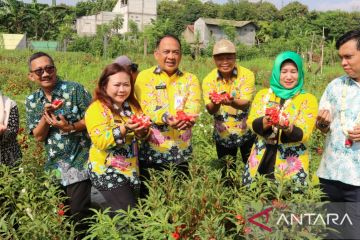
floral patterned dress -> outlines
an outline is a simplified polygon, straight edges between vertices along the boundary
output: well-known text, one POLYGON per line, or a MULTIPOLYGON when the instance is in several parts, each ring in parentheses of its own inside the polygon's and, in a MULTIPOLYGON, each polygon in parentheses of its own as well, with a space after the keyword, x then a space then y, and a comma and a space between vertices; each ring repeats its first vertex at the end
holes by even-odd
MULTIPOLYGON (((258 121, 262 123, 262 118, 265 114, 265 110, 266 96, 269 89, 265 89, 258 92, 252 104, 248 120, 249 127, 257 134, 257 138, 253 147, 249 158, 245 168, 245 172, 243 178, 243 184, 249 184, 253 179, 265 158, 274 158, 274 168, 275 178, 291 179, 304 185, 306 184, 306 179, 308 175, 309 167, 308 141, 314 128, 318 109, 317 99, 310 93, 299 94, 293 97, 283 111, 289 115, 290 124, 294 124, 294 129, 292 133, 298 136, 286 136, 280 129, 277 137, 279 141, 275 144, 269 144, 268 137, 273 132, 263 132, 256 127, 258 121), (267 156, 269 151, 272 152, 271 156, 267 156)), ((272 93, 267 104, 268 108, 273 103, 280 103, 281 99, 272 93)))
POLYGON ((139 178, 139 172, 137 152, 137 142, 133 133, 127 133, 125 137, 121 135, 120 127, 130 118, 133 113, 131 106, 126 101, 123 105, 123 108, 119 115, 114 115, 109 108, 97 100, 90 105, 85 115, 85 123, 92 142, 90 150, 88 163, 92 184, 99 190, 106 191, 118 188, 125 184, 130 184, 134 189, 138 189, 140 183, 139 178))

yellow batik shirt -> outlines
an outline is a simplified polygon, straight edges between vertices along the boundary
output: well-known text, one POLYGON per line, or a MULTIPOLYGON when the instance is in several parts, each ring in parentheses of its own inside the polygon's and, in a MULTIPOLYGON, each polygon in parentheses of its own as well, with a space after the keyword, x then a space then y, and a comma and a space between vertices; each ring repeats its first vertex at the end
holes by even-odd
MULTIPOLYGON (((301 129, 302 133, 302 139, 295 142, 282 142, 283 136, 282 130, 279 130, 279 135, 276 150, 275 171, 275 177, 278 178, 291 179, 304 185, 309 171, 309 163, 308 142, 315 126, 315 123, 318 111, 318 105, 316 97, 309 93, 302 93, 294 96, 283 111, 289 116, 289 123, 301 129)), ((267 138, 263 136, 258 135, 251 152, 245 170, 243 182, 245 184, 250 183, 257 172, 266 150, 267 138)), ((281 99, 272 93, 266 106, 264 106, 266 102, 266 97, 268 93, 268 89, 263 89, 257 93, 252 104, 248 120, 248 125, 253 132, 253 122, 257 119, 265 115, 265 107, 268 107, 274 103, 280 103, 281 99)))
POLYGON ((113 114, 109 108, 98 100, 90 105, 85 114, 85 123, 92 142, 89 154, 89 162, 88 160, 91 182, 98 190, 110 190, 121 186, 126 183, 130 183, 132 186, 137 188, 139 185, 139 174, 137 146, 137 142, 133 132, 125 134, 127 136, 122 136, 120 129, 120 125, 124 125, 134 112, 128 103, 124 102, 122 110, 119 114, 113 114))
POLYGON ((177 130, 170 127, 165 123, 166 116, 175 116, 178 110, 182 110, 188 114, 198 114, 200 110, 201 93, 199 81, 195 75, 187 72, 178 71, 170 77, 158 67, 155 66, 140 72, 135 83, 135 94, 145 115, 150 116, 152 123, 152 131, 148 140, 143 142, 140 148, 139 157, 139 161, 146 161, 158 163, 180 163, 189 160, 192 154, 191 141, 192 134, 191 129, 185 130, 177 130))
MULTIPOLYGON (((232 77, 230 81, 223 79, 217 68, 212 70, 204 79, 202 83, 203 98, 206 105, 212 102, 209 97, 210 93, 214 91, 219 92, 226 92, 236 99, 246 100, 251 101, 254 95, 255 89, 255 78, 253 72, 248 69, 238 65, 234 69, 232 73, 232 77)), ((248 114, 248 111, 244 111, 225 105, 221 105, 219 111, 214 114, 214 138, 217 143, 229 148, 240 146, 252 136, 248 128, 246 122, 248 114)))

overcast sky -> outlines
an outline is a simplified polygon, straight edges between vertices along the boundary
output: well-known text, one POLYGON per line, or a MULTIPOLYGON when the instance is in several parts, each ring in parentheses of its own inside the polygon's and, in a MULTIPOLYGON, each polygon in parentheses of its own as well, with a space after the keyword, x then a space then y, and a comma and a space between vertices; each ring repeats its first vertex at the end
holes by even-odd
MULTIPOLYGON (((360 0, 296 0, 308 6, 310 10, 323 10, 321 11, 330 10, 334 10, 338 9, 346 11, 360 11, 360 0)), ((284 6, 290 2, 295 1, 293 0, 264 0, 262 1, 267 1, 273 3, 278 8, 282 8, 280 7, 284 6)), ((71 5, 75 5, 79 0, 57 0, 57 4, 63 3, 71 5)), ((39 3, 51 3, 51 0, 38 0, 39 3)), ((213 0, 213 2, 220 3, 224 3, 228 1, 226 0, 213 0)), ((259 1, 257 0, 251 0, 249 1, 255 2, 259 1)), ((31 2, 31 0, 25 0, 25 2, 31 2)))

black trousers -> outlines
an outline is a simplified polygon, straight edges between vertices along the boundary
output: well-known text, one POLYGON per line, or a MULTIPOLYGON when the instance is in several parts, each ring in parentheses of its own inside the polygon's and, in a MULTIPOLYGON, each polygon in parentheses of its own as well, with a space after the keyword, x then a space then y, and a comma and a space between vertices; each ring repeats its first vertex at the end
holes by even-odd
POLYGON ((114 216, 114 211, 119 210, 119 209, 126 210, 130 207, 134 207, 136 204, 136 195, 134 187, 129 184, 131 183, 126 183, 120 187, 106 191, 100 191, 109 206, 110 206, 112 213, 109 215, 114 216))
POLYGON ((339 232, 329 231, 326 239, 360 239, 360 186, 356 186, 343 183, 339 181, 329 180, 320 178, 320 185, 322 190, 325 194, 324 201, 330 201, 330 203, 326 204, 326 208, 327 212, 336 213, 339 215, 339 219, 342 220, 344 215, 347 214, 350 219, 352 224, 349 223, 349 221, 344 221, 343 224, 333 224, 330 226, 339 232))
POLYGON ((255 136, 253 136, 239 147, 230 148, 224 146, 218 143, 216 143, 216 148, 218 159, 220 159, 225 156, 229 155, 235 157, 236 157, 238 149, 239 148, 241 153, 243 163, 246 164, 250 154, 252 146, 253 145, 255 140, 255 136))
POLYGON ((62 188, 69 199, 66 201, 66 205, 69 205, 70 209, 70 214, 74 222, 77 223, 75 230, 78 232, 86 230, 89 226, 85 223, 81 221, 90 216, 90 211, 89 209, 91 205, 91 183, 90 179, 75 183, 67 186, 62 186, 62 188))
MULTIPOLYGON (((139 164, 140 170, 140 179, 141 183, 140 192, 140 198, 145 198, 149 195, 149 190, 145 184, 145 182, 149 180, 151 176, 149 170, 153 169, 158 171, 162 171, 169 168, 169 164, 166 164, 162 163, 162 164, 144 161, 140 161, 140 166, 139 164)), ((175 166, 176 170, 177 170, 183 173, 187 176, 189 175, 189 167, 188 162, 184 162, 175 166)))

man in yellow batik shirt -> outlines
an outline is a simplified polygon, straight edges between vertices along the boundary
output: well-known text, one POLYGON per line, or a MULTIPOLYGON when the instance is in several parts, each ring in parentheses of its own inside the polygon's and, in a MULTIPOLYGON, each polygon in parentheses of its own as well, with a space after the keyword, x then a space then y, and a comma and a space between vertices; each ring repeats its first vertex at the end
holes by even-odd
POLYGON ((192 154, 191 139, 192 134, 191 130, 196 120, 187 121, 176 119, 177 111, 181 111, 190 116, 195 116, 200 112, 201 88, 199 82, 196 76, 190 73, 180 70, 179 66, 181 59, 181 45, 179 40, 176 36, 170 35, 165 35, 158 40, 156 46, 154 56, 158 64, 141 72, 138 76, 135 85, 135 94, 145 115, 150 116, 152 123, 152 132, 148 140, 142 143, 139 152, 140 171, 143 178, 149 176, 147 170, 150 168, 161 169, 167 166, 172 162, 187 172, 187 163, 192 154))
POLYGON ((227 155, 235 157, 239 147, 242 157, 242 161, 246 164, 254 139, 254 137, 249 130, 246 123, 249 107, 253 97, 255 89, 255 80, 253 72, 241 66, 236 64, 236 50, 234 44, 228 40, 222 39, 215 43, 213 50, 213 56, 216 67, 206 76, 202 83, 203 96, 207 111, 214 117, 214 137, 216 144, 217 155, 219 159, 227 155))

